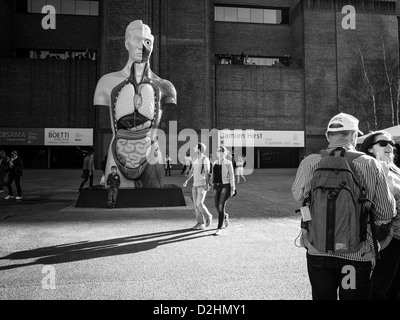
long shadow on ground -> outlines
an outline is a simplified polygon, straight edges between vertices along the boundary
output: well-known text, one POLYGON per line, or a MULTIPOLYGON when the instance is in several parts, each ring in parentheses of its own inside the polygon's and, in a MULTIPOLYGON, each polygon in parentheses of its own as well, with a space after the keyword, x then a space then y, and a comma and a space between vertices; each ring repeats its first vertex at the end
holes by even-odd
POLYGON ((203 232, 210 230, 179 229, 181 230, 174 230, 119 238, 97 241, 86 241, 59 245, 15 252, 0 258, 0 260, 21 260, 36 259, 35 261, 26 263, 1 266, 0 270, 5 270, 34 265, 42 264, 47 265, 63 263, 98 258, 119 255, 136 253, 157 248, 158 246, 183 241, 192 240, 203 237, 211 236, 213 234, 203 232))

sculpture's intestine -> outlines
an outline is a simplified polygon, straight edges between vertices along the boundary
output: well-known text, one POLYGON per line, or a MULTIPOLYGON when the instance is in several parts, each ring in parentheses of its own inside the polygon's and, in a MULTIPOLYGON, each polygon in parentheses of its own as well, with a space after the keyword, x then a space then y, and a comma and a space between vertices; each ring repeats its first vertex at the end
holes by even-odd
POLYGON ((129 168, 136 168, 144 162, 147 157, 147 153, 150 152, 151 138, 148 137, 138 140, 117 139, 116 149, 119 160, 124 165, 129 168))

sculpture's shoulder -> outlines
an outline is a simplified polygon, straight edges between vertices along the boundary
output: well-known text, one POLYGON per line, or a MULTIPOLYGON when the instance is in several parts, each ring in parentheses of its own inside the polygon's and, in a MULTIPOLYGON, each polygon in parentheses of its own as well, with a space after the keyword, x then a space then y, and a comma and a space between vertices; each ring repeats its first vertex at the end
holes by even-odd
POLYGON ((99 80, 96 87, 94 97, 94 105, 105 105, 110 106, 111 102, 111 93, 113 89, 127 78, 125 74, 121 71, 117 71, 119 72, 114 72, 103 75, 99 80))
POLYGON ((159 88, 163 95, 164 103, 167 104, 172 104, 176 105, 177 103, 177 93, 175 88, 173 84, 169 81, 161 78, 155 74, 150 70, 149 71, 149 79, 159 88))

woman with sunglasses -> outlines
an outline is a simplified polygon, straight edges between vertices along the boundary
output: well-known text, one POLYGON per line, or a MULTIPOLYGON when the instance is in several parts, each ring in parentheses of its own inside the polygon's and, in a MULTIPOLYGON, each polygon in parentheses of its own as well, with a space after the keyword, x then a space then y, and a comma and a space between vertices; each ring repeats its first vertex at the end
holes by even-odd
POLYGON ((229 222, 228 215, 225 211, 226 203, 229 198, 235 195, 235 177, 232 162, 226 158, 228 151, 224 146, 220 146, 217 150, 217 160, 213 162, 212 171, 212 181, 214 192, 214 204, 218 212, 218 225, 216 233, 213 235, 219 236, 222 232, 222 226, 225 219, 225 227, 227 227, 229 222))
POLYGON ((400 217, 399 213, 400 199, 400 169, 394 163, 394 158, 395 144, 391 136, 388 132, 381 130, 369 134, 361 145, 360 151, 364 152, 380 161, 387 176, 387 181, 390 189, 396 200, 398 213, 392 220, 393 226, 392 235, 388 237, 382 244, 382 249, 380 253, 380 259, 377 260, 375 268, 372 275, 372 299, 400 299, 400 217))

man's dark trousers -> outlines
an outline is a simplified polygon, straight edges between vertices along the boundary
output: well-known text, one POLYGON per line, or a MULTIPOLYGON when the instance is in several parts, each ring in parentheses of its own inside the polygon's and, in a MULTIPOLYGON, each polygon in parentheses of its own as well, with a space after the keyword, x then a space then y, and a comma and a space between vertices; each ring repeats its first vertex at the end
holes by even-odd
MULTIPOLYGON (((310 255, 307 252, 307 265, 309 277, 312 288, 312 296, 313 300, 338 300, 337 294, 339 288, 339 300, 369 300, 371 291, 371 276, 372 266, 371 262, 362 262, 349 260, 333 257, 310 255), (350 275, 346 266, 350 266, 354 267, 355 273, 355 288, 344 288, 342 282, 343 278, 350 275)), ((343 282, 347 282, 345 278, 343 282)))

